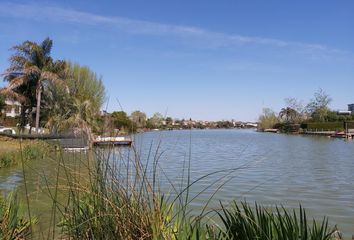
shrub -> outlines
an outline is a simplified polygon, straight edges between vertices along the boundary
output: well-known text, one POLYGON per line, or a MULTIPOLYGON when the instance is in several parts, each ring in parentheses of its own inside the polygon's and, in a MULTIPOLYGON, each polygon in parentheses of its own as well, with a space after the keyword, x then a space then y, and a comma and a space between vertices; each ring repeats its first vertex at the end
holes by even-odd
POLYGON ((19 204, 16 193, 12 193, 7 197, 3 198, 2 196, 0 199, 0 239, 8 240, 12 240, 29 239, 31 232, 31 225, 37 221, 33 219, 34 220, 30 221, 20 216, 19 211, 19 204))
POLYGON ((232 210, 229 210, 222 206, 222 213, 218 213, 218 214, 222 221, 224 228, 222 229, 223 235, 222 233, 223 238, 228 239, 247 240, 260 239, 283 240, 328 240, 333 239, 332 236, 336 229, 329 229, 327 218, 324 218, 322 222, 318 223, 315 221, 308 221, 305 210, 300 206, 298 215, 294 209, 292 212, 285 209, 276 207, 274 211, 269 210, 256 204, 254 208, 243 202, 240 207, 235 201, 232 210))
POLYGON ((307 123, 306 126, 307 129, 312 129, 333 131, 340 131, 344 130, 344 123, 342 122, 316 122, 312 123, 307 123))

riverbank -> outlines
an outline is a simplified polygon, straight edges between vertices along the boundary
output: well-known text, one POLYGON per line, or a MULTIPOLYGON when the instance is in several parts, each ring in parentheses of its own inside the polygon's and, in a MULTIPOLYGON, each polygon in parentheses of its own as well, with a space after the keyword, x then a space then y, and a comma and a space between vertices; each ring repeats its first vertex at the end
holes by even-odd
POLYGON ((21 140, 10 138, 11 137, 0 136, 0 168, 16 166, 22 161, 26 161, 35 159, 42 158, 46 155, 49 150, 48 145, 44 142, 36 140, 21 140))
POLYGON ((0 155, 3 154, 19 150, 20 149, 20 145, 19 140, 16 140, 8 137, 0 136, 0 155))

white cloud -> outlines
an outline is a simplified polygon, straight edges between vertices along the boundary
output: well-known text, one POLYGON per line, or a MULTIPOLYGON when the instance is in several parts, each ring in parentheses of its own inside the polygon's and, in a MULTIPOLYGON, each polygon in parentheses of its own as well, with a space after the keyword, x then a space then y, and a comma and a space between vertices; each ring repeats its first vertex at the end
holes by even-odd
POLYGON ((311 52, 312 55, 316 52, 322 54, 345 53, 344 51, 318 44, 311 44, 292 41, 285 41, 277 39, 245 36, 221 33, 195 27, 168 24, 138 20, 120 17, 116 17, 104 16, 76 10, 49 6, 42 6, 31 4, 17 4, 8 2, 0 3, 0 14, 3 16, 41 21, 49 21, 71 23, 86 25, 105 25, 112 26, 131 33, 139 34, 162 35, 176 35, 181 37, 190 38, 202 39, 202 41, 210 43, 210 46, 217 47, 224 47, 243 44, 250 44, 267 46, 281 48, 296 48, 303 52, 311 52))

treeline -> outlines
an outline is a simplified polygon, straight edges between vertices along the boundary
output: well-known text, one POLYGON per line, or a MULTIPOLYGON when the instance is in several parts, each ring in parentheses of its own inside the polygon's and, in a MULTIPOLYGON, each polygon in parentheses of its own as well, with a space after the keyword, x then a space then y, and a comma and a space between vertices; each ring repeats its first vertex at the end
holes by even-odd
POLYGON ((1 108, 5 107, 4 100, 9 99, 20 103, 20 115, 18 118, 17 125, 22 132, 28 125, 30 133, 34 129, 38 134, 41 128, 48 129, 50 133, 57 133, 65 131, 69 129, 80 129, 91 135, 93 130, 97 130, 100 117, 100 109, 105 99, 105 88, 102 82, 102 78, 87 67, 67 61, 61 60, 54 60, 51 56, 53 41, 47 37, 43 42, 39 43, 30 41, 26 41, 12 48, 13 53, 9 60, 9 66, 5 71, 3 76, 8 85, 1 90, 2 100, 1 108))
POLYGON ((160 113, 154 113, 152 117, 147 117, 146 113, 139 111, 134 111, 129 115, 123 111, 117 111, 110 113, 104 113, 101 117, 100 121, 102 126, 101 133, 108 129, 114 130, 116 132, 124 134, 140 131, 157 129, 161 130, 184 129, 197 128, 195 129, 218 128, 246 128, 252 126, 247 126, 241 122, 229 121, 198 121, 190 119, 175 119, 171 117, 165 117, 160 113))
POLYGON ((338 130, 343 130, 345 121, 354 121, 354 114, 348 111, 340 112, 332 110, 329 106, 333 99, 325 92, 320 88, 314 95, 314 96, 307 104, 294 98, 289 98, 285 99, 285 105, 278 114, 273 110, 269 108, 265 108, 260 116, 258 121, 259 125, 258 126, 259 130, 272 129, 278 129, 285 132, 297 132, 301 129, 315 129, 338 130))

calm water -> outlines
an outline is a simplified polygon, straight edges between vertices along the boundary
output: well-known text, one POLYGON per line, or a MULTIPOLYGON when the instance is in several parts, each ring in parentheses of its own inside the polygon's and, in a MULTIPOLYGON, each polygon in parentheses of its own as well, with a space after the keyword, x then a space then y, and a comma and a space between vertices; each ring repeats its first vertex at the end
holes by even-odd
MULTIPOLYGON (((165 192, 173 192, 171 185, 179 189, 186 173, 185 169, 190 158, 190 171, 191 181, 213 172, 220 171, 201 180, 194 184, 190 191, 191 198, 202 192, 191 204, 196 215, 216 190, 219 190, 210 203, 209 210, 218 206, 218 202, 222 201, 226 204, 233 200, 245 200, 272 206, 276 204, 282 204, 286 207, 298 207, 300 203, 308 210, 309 215, 319 219, 325 215, 329 217, 331 224, 337 224, 348 239, 354 232, 354 141, 346 141, 338 139, 330 139, 322 137, 310 137, 260 133, 249 130, 194 130, 190 131, 173 131, 153 132, 135 135, 135 145, 143 159, 147 160, 150 152, 150 159, 155 156, 157 147, 161 143, 156 153, 161 154, 159 159, 161 187, 165 192)), ((48 198, 39 191, 41 180, 37 173, 44 173, 48 176, 55 176, 55 170, 56 163, 52 160, 47 160, 43 162, 34 162, 25 167, 30 183, 31 197, 38 215, 49 218, 46 214, 49 210, 48 198)), ((20 168, 0 169, 0 190, 7 191, 17 186, 23 192, 23 178, 20 168)), ((116 148, 115 153, 124 154, 131 150, 126 148, 116 148)), ((120 161, 113 157, 111 161, 120 161)))
MULTIPOLYGON (((286 207, 298 207, 300 203, 308 210, 309 214, 316 218, 321 219, 324 215, 328 216, 332 224, 337 223, 347 237, 354 233, 354 141, 347 141, 322 137, 299 136, 275 134, 259 133, 252 130, 195 130, 189 131, 152 132, 137 136, 136 141, 144 156, 151 144, 155 145, 161 141, 161 150, 164 151, 159 162, 162 168, 170 180, 178 186, 181 181, 184 160, 191 159, 191 176, 192 180, 212 172, 236 168, 242 168, 232 172, 225 178, 220 180, 226 173, 212 175, 196 183, 191 192, 195 195, 216 181, 214 186, 208 189, 192 203, 195 209, 199 209, 221 184, 225 184, 214 197, 210 207, 216 207, 219 200, 227 203, 234 199, 260 203, 271 206, 275 204, 282 204, 286 207)), ((170 186, 165 179, 165 186, 170 186)))

